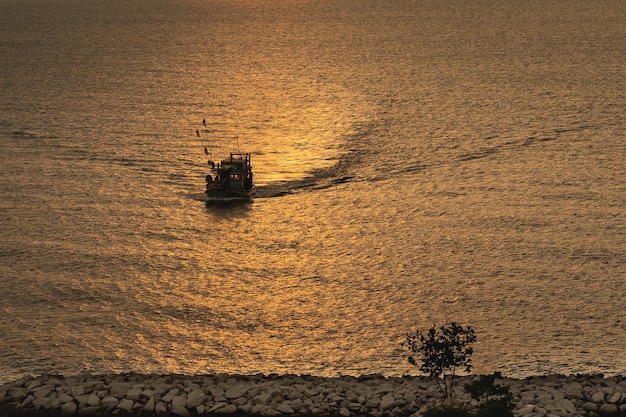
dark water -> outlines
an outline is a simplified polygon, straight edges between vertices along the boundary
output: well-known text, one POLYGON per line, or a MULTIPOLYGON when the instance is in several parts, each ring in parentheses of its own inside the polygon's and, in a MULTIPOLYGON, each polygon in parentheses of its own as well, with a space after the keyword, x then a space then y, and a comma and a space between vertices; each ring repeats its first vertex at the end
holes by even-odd
POLYGON ((478 337, 474 356, 475 372, 499 370, 508 376, 585 372, 626 373, 626 280, 626 144, 625 137, 626 3, 619 1, 396 1, 64 0, 0 0, 0 361, 0 382, 27 374, 125 371, 199 373, 209 372, 347 374, 412 372, 400 343, 408 330, 455 321, 474 326, 478 337), (250 205, 207 207, 203 196, 206 145, 214 160, 236 149, 252 152, 258 195, 250 205))

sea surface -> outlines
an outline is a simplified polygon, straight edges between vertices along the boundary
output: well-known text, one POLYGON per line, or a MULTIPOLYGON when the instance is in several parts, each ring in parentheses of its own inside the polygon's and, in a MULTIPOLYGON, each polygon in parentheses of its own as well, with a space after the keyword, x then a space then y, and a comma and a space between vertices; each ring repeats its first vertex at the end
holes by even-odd
POLYGON ((626 374, 626 2, 619 0, 448 0, 0 0, 0 382, 42 373, 123 372, 203 374, 216 372, 313 374, 320 376, 417 373, 402 345, 407 333, 453 322, 474 327, 478 339, 473 357, 474 373, 498 371, 513 377, 558 373, 626 374), (258 193, 251 203, 226 206, 207 205, 203 191, 208 158, 218 160, 232 151, 251 152, 258 193))

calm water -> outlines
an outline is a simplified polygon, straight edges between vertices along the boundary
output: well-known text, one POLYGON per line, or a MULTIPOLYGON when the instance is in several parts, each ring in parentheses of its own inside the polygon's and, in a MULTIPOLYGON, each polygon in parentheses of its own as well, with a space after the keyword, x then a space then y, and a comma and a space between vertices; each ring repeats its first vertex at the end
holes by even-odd
POLYGON ((400 345, 407 330, 458 321, 476 328, 475 373, 501 371, 507 375, 595 372, 626 374, 626 137, 626 2, 605 0, 504 1, 353 0, 0 0, 0 382, 27 374, 125 371, 199 373, 209 372, 347 374, 413 372, 400 345), (215 160, 233 150, 251 151, 259 192, 253 203, 221 209, 204 203, 205 144, 215 160))

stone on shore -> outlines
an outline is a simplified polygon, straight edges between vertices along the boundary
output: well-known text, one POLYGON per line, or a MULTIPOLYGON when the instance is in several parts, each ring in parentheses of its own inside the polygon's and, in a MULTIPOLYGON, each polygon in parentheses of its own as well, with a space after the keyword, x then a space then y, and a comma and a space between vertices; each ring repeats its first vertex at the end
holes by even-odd
POLYGON ((614 417, 619 416, 619 409, 616 405, 606 403, 608 404, 602 404, 598 410, 600 415, 603 416, 610 417, 614 417))
POLYGON ((61 414, 64 416, 69 416, 75 414, 77 410, 77 406, 76 403, 72 402, 66 402, 61 405, 61 414))
POLYGON ((236 386, 232 387, 225 391, 224 396, 227 399, 234 399, 242 397, 246 394, 249 388, 246 386, 240 385, 242 386, 236 386))

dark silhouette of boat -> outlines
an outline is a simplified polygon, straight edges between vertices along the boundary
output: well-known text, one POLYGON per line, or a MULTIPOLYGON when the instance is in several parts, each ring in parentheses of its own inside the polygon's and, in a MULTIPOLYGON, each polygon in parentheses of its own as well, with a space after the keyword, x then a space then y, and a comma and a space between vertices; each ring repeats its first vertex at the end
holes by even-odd
POLYGON ((212 170, 213 175, 206 175, 206 192, 208 201, 229 201, 245 199, 250 199, 255 192, 256 188, 253 183, 253 177, 252 168, 250 162, 251 158, 250 153, 230 153, 229 157, 216 164, 212 160, 207 161, 212 170))

